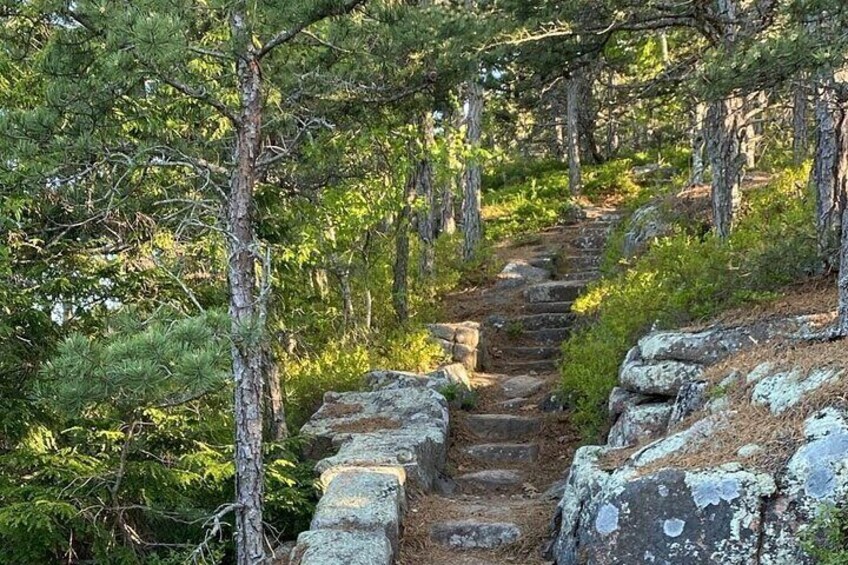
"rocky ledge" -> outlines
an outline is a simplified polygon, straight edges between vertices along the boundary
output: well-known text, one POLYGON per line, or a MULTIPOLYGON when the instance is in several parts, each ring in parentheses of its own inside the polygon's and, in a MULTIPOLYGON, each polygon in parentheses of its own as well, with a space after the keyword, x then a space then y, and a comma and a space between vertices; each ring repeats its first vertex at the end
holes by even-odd
POLYGON ((439 391, 448 386, 461 390, 468 387, 468 376, 462 364, 453 364, 426 375, 393 371, 374 371, 365 376, 369 392, 327 393, 322 406, 300 431, 309 439, 305 453, 315 461, 323 491, 309 531, 302 533, 289 558, 292 565, 390 565, 396 558, 408 491, 431 491, 445 463, 449 423, 447 400, 439 391))
POLYGON ((606 446, 582 446, 574 457, 554 522, 556 536, 550 552, 558 565, 631 563, 757 565, 803 565, 814 562, 802 547, 803 532, 826 504, 838 503, 848 495, 848 405, 843 401, 848 384, 839 350, 844 344, 823 342, 830 315, 787 318, 732 328, 712 328, 701 332, 655 332, 643 338, 622 364, 619 387, 610 397, 610 414, 616 421, 606 446), (781 355, 789 345, 793 354, 781 355))

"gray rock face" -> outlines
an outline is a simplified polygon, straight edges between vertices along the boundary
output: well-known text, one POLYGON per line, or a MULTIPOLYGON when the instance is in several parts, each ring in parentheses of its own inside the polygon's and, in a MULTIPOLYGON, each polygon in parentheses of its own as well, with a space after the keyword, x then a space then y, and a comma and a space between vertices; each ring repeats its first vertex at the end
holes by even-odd
POLYGON ((695 381, 684 384, 679 390, 674 402, 668 425, 670 428, 675 426, 705 406, 707 401, 707 383, 702 381, 695 381))
POLYGON ((430 532, 431 539, 443 545, 463 550, 474 549, 491 549, 515 542, 521 535, 521 530, 513 523, 487 523, 470 520, 435 523, 430 532))
POLYGON ((761 561, 761 565, 813 564, 814 560, 799 547, 798 539, 801 527, 812 522, 825 504, 837 504, 848 498, 848 420, 845 413, 832 407, 811 416, 805 423, 805 442, 790 459, 778 495, 770 505, 766 517, 765 535, 761 561))
POLYGON ((794 317, 773 319, 738 327, 716 327, 697 332, 664 331, 651 333, 638 341, 642 359, 654 361, 670 360, 706 364, 711 364, 721 360, 733 353, 756 346, 762 342, 778 338, 794 341, 814 340, 826 337, 830 329, 828 315, 808 315, 794 317))
POLYGON ((290 560, 290 565, 391 565, 393 561, 392 549, 388 539, 382 533, 326 530, 312 530, 301 533, 298 537, 298 544, 292 552, 290 560))
POLYGON ((635 445, 643 441, 658 438, 666 432, 673 405, 666 403, 660 404, 647 404, 627 407, 613 426, 608 436, 608 446, 616 448, 635 445))
POLYGON ((809 316, 770 321, 737 328, 714 328, 700 332, 656 332, 648 335, 628 354, 620 373, 620 386, 610 397, 610 417, 618 417, 606 446, 586 446, 577 450, 558 508, 553 556, 559 565, 654 563, 679 564, 812 565, 813 561, 800 546, 799 535, 820 511, 822 504, 845 500, 848 495, 848 413, 836 406, 820 411, 805 421, 805 440, 794 447, 794 453, 784 468, 766 473, 752 467, 767 446, 750 443, 728 453, 731 463, 696 469, 670 467, 687 458, 665 459, 696 452, 712 441, 715 432, 739 425, 739 391, 744 391, 750 404, 767 406, 774 415, 791 412, 822 387, 846 378, 845 372, 834 368, 777 369, 767 362, 744 374, 730 370, 717 390, 735 388, 735 395, 709 397, 708 384, 700 380, 705 368, 735 352, 774 338, 802 341, 828 332, 818 316, 809 316), (659 438, 630 454, 616 456, 615 468, 604 467, 602 457, 636 441, 639 435, 659 438), (677 432, 664 431, 666 420, 677 432))
POLYGON ((382 533, 389 541, 395 553, 398 548, 403 506, 405 499, 402 485, 397 475, 393 473, 349 469, 338 473, 330 481, 320 500, 310 526, 311 530, 332 530, 382 533))
POLYGON ((701 378, 704 372, 703 366, 693 363, 674 361, 645 362, 638 360, 627 362, 622 365, 619 376, 620 385, 625 389, 642 394, 667 396, 674 397, 683 385, 701 378))

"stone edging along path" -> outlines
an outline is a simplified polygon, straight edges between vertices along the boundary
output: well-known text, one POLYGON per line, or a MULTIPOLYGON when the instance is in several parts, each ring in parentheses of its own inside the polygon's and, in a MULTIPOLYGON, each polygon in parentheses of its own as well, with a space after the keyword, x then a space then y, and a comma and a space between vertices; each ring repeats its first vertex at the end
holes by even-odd
POLYGON ((375 371, 366 376, 370 392, 327 393, 321 408, 302 429, 302 433, 312 438, 307 449, 307 456, 318 461, 316 467, 324 492, 312 521, 310 530, 301 534, 290 558, 293 565, 375 565, 392 563, 397 555, 408 492, 430 492, 445 464, 449 427, 449 413, 446 398, 437 391, 447 386, 468 387, 468 374, 461 364, 453 364, 426 375, 388 371, 375 371))

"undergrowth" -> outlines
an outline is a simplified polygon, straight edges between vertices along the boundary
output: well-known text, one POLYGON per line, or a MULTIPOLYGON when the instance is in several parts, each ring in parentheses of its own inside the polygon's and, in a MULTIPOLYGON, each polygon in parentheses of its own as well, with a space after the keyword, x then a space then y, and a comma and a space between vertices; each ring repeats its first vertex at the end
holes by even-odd
POLYGON ((668 328, 707 318, 724 309, 774 296, 776 290, 815 271, 817 262, 811 198, 797 188, 803 186, 807 171, 802 168, 781 172, 765 187, 748 192, 738 224, 728 242, 722 242, 711 234, 701 235, 683 227, 676 234, 656 240, 644 254, 629 262, 620 259, 618 268, 594 284, 574 305, 574 310, 584 317, 584 326, 563 343, 562 382, 564 397, 574 408, 573 418, 587 440, 595 438, 606 426, 605 400, 617 381, 617 369, 623 357, 639 336, 653 327, 668 328))

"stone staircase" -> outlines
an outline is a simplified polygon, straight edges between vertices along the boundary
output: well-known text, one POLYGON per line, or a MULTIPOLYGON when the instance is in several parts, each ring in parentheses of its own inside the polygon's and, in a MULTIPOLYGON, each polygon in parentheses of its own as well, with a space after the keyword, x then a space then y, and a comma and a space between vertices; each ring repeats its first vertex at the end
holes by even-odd
POLYGON ((448 455, 450 476, 443 479, 440 493, 413 500, 399 562, 404 565, 442 564, 471 565, 518 563, 533 564, 546 563, 541 553, 564 471, 568 466, 577 439, 564 412, 551 411, 545 401, 558 386, 559 344, 570 334, 574 319, 570 306, 596 275, 605 239, 615 218, 608 209, 588 210, 588 218, 579 224, 547 230, 533 247, 514 249, 518 256, 507 265, 505 282, 483 292, 493 307, 482 324, 481 362, 484 371, 471 378, 480 394, 480 402, 471 412, 451 410, 452 442, 448 455))

